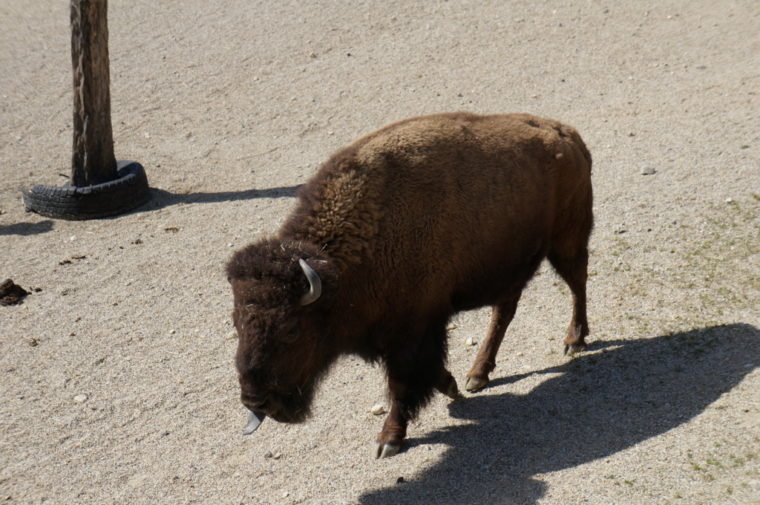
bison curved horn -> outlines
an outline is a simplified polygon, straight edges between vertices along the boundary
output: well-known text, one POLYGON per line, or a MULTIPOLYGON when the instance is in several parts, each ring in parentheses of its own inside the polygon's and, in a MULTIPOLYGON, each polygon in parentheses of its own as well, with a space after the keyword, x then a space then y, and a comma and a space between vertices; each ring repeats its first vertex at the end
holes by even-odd
POLYGON ((309 292, 303 295, 300 302, 302 306, 306 306, 315 302, 320 298, 322 289, 321 280, 317 272, 310 267, 303 259, 299 259, 299 264, 308 280, 310 285, 309 292))

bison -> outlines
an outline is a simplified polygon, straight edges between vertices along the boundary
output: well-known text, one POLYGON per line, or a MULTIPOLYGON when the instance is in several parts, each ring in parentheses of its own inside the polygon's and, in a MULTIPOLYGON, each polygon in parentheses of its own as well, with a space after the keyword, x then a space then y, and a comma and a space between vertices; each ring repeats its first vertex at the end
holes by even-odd
POLYGON ((556 121, 525 114, 485 115, 454 113, 406 119, 364 136, 332 156, 300 191, 296 208, 277 233, 235 252, 226 266, 234 297, 233 319, 239 338, 236 360, 242 402, 250 411, 249 433, 267 416, 285 423, 299 423, 307 418, 317 384, 340 355, 353 354, 385 367, 391 407, 377 440, 377 457, 391 457, 400 451, 408 425, 436 390, 452 398, 461 397, 456 382, 447 369, 447 322, 454 313, 488 305, 493 307, 490 328, 467 377, 466 389, 472 393, 487 385, 498 351, 523 289, 546 257, 573 292, 573 313, 565 341, 565 352, 583 349, 589 331, 586 312, 587 249, 592 223, 591 157, 576 129, 556 121))

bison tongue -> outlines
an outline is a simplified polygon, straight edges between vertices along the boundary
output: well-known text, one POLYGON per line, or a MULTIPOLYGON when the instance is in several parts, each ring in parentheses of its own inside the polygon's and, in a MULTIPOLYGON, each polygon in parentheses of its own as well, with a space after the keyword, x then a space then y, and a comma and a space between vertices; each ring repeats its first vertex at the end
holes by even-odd
POLYGON ((265 417, 265 415, 261 413, 257 413, 253 411, 250 411, 248 421, 243 431, 243 435, 246 436, 252 434, 258 428, 265 417))

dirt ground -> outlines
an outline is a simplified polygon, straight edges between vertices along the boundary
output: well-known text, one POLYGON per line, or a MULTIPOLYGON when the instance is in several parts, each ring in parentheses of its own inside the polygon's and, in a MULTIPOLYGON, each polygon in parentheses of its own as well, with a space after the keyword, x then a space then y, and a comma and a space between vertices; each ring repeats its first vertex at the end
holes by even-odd
MULTIPOLYGON (((0 306, 0 502, 12 504, 562 504, 760 504, 760 4, 755 0, 665 0, 632 2, 402 1, 111 1, 109 10, 112 116, 117 158, 142 162, 152 187, 152 200, 137 211, 117 218, 84 222, 57 221, 24 212, 19 191, 34 184, 63 185, 70 164, 72 99, 68 2, 3 0, 0 6, 0 279, 10 278, 31 293, 20 305, 0 306), (294 427, 267 420, 251 438, 240 436, 245 420, 232 359, 236 345, 230 318, 231 294, 222 268, 233 250, 276 230, 295 202, 295 192, 333 151, 383 124, 409 116, 458 110, 486 113, 523 111, 556 118, 578 127, 594 157, 595 216, 589 290, 591 349, 573 358, 563 357, 561 339, 570 316, 569 290, 545 267, 525 292, 488 389, 454 403, 437 396, 410 428, 407 450, 392 459, 374 460, 374 438, 383 420, 369 409, 386 398, 382 370, 348 356, 336 365, 320 389, 312 420, 294 427)), ((488 309, 458 314, 450 329, 450 365, 461 386, 477 347, 466 342, 484 338, 488 309)))

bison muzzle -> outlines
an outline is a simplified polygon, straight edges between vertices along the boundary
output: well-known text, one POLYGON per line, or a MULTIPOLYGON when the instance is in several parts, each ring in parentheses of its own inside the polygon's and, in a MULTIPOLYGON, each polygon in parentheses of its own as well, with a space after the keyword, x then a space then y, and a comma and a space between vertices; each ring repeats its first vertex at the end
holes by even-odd
POLYGON ((252 412, 246 432, 254 431, 266 415, 280 422, 300 422, 307 418, 317 384, 340 355, 353 354, 385 366, 391 407, 378 438, 377 456, 392 456, 400 450, 409 423, 437 390, 453 399, 461 396, 455 380, 446 368, 448 319, 456 312, 488 305, 493 307, 490 329, 467 376, 466 389, 472 393, 485 387, 495 366, 498 349, 516 309, 522 291, 545 257, 569 286, 573 296, 573 315, 564 341, 566 353, 583 349, 589 331, 586 313, 586 288, 589 238, 592 226, 591 156, 575 129, 558 122, 525 114, 481 116, 459 113, 407 119, 366 135, 332 156, 300 191, 297 206, 275 236, 261 240, 236 252, 226 266, 234 297, 233 320, 239 336, 236 360, 243 404, 252 412))

